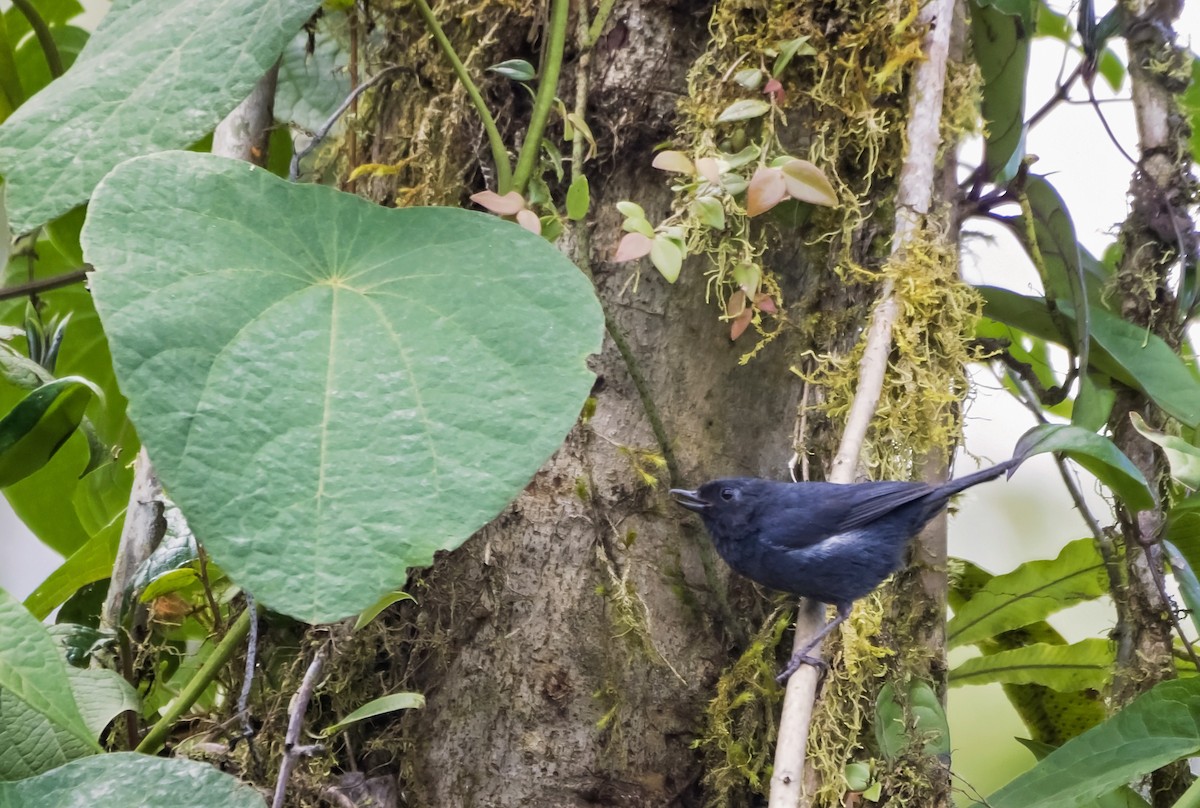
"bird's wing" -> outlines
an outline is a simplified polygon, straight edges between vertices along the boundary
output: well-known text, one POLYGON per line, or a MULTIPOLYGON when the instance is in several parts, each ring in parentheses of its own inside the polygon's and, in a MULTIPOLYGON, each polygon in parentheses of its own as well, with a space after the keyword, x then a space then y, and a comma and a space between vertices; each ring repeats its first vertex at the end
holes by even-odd
POLYGON ((867 525, 901 507, 928 496, 936 490, 933 486, 921 483, 905 482, 878 482, 859 485, 854 504, 847 510, 839 521, 838 533, 853 530, 867 525))

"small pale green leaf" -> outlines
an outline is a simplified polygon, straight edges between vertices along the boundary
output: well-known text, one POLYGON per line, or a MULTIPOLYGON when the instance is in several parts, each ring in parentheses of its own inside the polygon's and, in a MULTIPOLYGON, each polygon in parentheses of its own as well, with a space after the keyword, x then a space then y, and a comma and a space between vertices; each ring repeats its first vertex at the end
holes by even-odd
POLYGON ((653 238, 655 234, 654 228, 646 218, 636 217, 631 217, 622 222, 622 229, 628 233, 635 233, 643 235, 648 239, 653 238))
POLYGON ((746 68, 736 72, 733 77, 734 82, 748 90, 756 90, 761 86, 764 78, 764 72, 759 68, 746 68))
POLYGON ((1170 466, 1172 477, 1188 488, 1194 490, 1200 488, 1200 449, 1179 437, 1168 435, 1150 428, 1139 413, 1133 412, 1129 417, 1135 428, 1142 436, 1162 448, 1170 466))
POLYGON ((723 230, 725 226, 725 211, 720 201, 713 197, 697 197, 690 205, 693 214, 699 222, 715 230, 723 230))
POLYGON ((590 204, 590 196, 588 178, 580 173, 571 183, 566 194, 566 207, 568 220, 578 221, 586 217, 590 204))
POLYGON ((1028 431, 1021 437, 1014 451, 1014 456, 1028 456, 1049 452, 1062 452, 1092 473, 1126 503, 1130 510, 1137 511, 1155 507, 1156 498, 1142 474, 1110 439, 1073 425, 1043 424, 1028 431))
POLYGON ((1083 600, 1093 599, 1107 593, 1108 581, 1103 562, 1091 538, 1074 541, 1066 545, 1055 559, 1025 562, 1009 573, 992 577, 968 601, 954 608, 954 616, 946 626, 948 647, 954 647, 990 638, 1000 633, 1035 623, 1060 610, 1083 600))
POLYGON ((375 699, 356 709, 340 721, 321 732, 322 737, 327 737, 358 721, 399 710, 420 708, 424 706, 425 702, 424 696, 418 693, 408 692, 402 692, 375 699))
POLYGON ((320 4, 319 0, 230 0, 220 3, 178 3, 173 0, 124 1, 114 4, 67 74, 20 107, 0 128, 0 174, 4 175, 8 211, 14 231, 25 232, 85 201, 108 170, 131 157, 165 149, 182 148, 196 142, 244 98, 320 4))
POLYGON ((41 808, 128 808, 132 806, 187 806, 191 808, 264 808, 265 802, 255 789, 209 764, 178 758, 159 758, 131 752, 119 752, 80 759, 31 778, 9 783, 0 783, 0 808, 21 808, 26 805, 41 808))
POLYGON ((670 150, 665 150, 656 154, 652 161, 652 167, 660 170, 691 175, 695 174, 695 165, 689 157, 681 152, 670 150))
POLYGON ((1101 690, 1106 686, 1115 664, 1112 644, 1107 639, 1093 638, 1069 645, 1036 644, 970 659, 949 672, 949 683, 953 686, 984 684, 996 682, 1014 684, 1039 684, 1058 691, 1101 690))
POLYGON ((627 218, 639 218, 643 219, 647 218, 644 209, 636 203, 628 200, 622 200, 617 202, 615 206, 622 215, 627 218))
POLYGON ((412 601, 416 600, 409 594, 401 590, 395 590, 384 595, 374 604, 359 615, 354 626, 355 632, 368 624, 387 608, 395 603, 405 601, 412 601))
POLYGON ((650 249, 649 256, 652 263, 669 283, 674 283, 677 279, 681 270, 683 257, 683 251, 674 241, 664 234, 660 234, 654 238, 650 249))
POLYGON ((760 99, 745 99, 734 102, 724 109, 717 118, 716 123, 727 123, 748 120, 764 116, 770 109, 770 103, 760 99))
POLYGON ((0 687, 8 691, 59 727, 99 751, 84 722, 74 698, 66 672, 66 666, 54 642, 39 621, 8 593, 0 588, 0 687))
POLYGON ((92 396, 96 391, 93 385, 80 377, 65 377, 46 384, 31 392, 0 420, 0 487, 9 486, 29 476, 46 465, 78 427, 92 396))
POLYGON ((311 622, 328 622, 360 612, 404 582, 407 567, 429 565, 435 551, 456 547, 512 500, 571 428, 595 378, 584 360, 599 348, 604 321, 590 282, 550 244, 513 224, 482 213, 449 208, 383 208, 328 187, 293 184, 240 162, 207 155, 172 152, 131 160, 114 170, 97 189, 83 233, 84 253, 96 268, 92 291, 111 343, 118 377, 131 402, 130 414, 164 484, 221 568, 271 608, 311 622))
POLYGON ((489 66, 487 70, 514 81, 530 81, 536 77, 536 71, 531 63, 523 59, 511 59, 489 66))
POLYGON ((824 206, 835 206, 839 203, 836 193, 823 171, 813 163, 800 159, 790 159, 780 167, 788 194, 798 200, 824 206))
POLYGON ((1195 754, 1200 748, 1200 677, 1161 683, 1126 706, 1108 720, 1062 745, 1036 765, 987 799, 990 808, 1081 808, 1092 805, 1098 798, 1167 764, 1195 754))

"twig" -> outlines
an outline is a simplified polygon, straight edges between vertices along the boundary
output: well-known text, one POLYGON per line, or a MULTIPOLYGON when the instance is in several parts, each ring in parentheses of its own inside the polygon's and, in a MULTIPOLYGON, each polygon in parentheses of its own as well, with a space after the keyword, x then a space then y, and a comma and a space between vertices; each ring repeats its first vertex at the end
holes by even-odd
MULTIPOLYGON (((946 70, 955 0, 932 0, 921 9, 918 23, 926 29, 922 48, 927 58, 915 67, 909 99, 908 150, 898 181, 892 256, 902 252, 918 237, 932 200, 946 70)), ((830 481, 848 483, 854 480, 866 434, 880 397, 892 343, 892 328, 900 312, 900 302, 891 281, 885 281, 866 339, 855 396, 831 471, 830 481)), ((806 745, 820 675, 816 667, 805 665, 788 680, 780 720, 769 799, 769 808, 794 808, 800 803, 806 745)), ((819 630, 825 609, 802 600, 798 611, 793 650, 798 650, 819 630)))
POLYGON ((57 78, 65 73, 61 57, 49 26, 36 10, 32 3, 27 0, 13 0, 13 6, 17 8, 28 21, 45 56, 52 77, 57 78))
POLYGON ((102 608, 100 625, 102 629, 116 632, 121 625, 127 591, 137 569, 159 544, 166 530, 162 489, 145 448, 141 448, 134 462, 134 477, 107 596, 102 608))
POLYGON ((316 652, 297 691, 292 698, 289 705, 289 719, 285 739, 285 749, 272 802, 272 808, 283 808, 289 778, 300 757, 318 754, 323 748, 321 744, 301 745, 299 742, 307 709, 321 672, 327 652, 328 645, 323 644, 316 652))
POLYGON ((505 145, 494 120, 479 90, 438 22, 426 0, 415 0, 415 4, 427 27, 450 64, 458 79, 462 84, 481 119, 489 141, 496 169, 497 193, 504 194, 513 188, 512 169, 505 145))
POLYGON ((85 264, 81 268, 49 277, 33 280, 23 283, 0 288, 0 300, 6 300, 35 294, 71 285, 86 279, 88 273, 95 269, 89 264, 85 264))
POLYGON ((383 69, 377 74, 353 89, 344 101, 330 117, 314 133, 312 138, 304 148, 294 153, 289 168, 289 180, 296 182, 299 176, 299 167, 300 161, 315 149, 339 120, 362 93, 377 83, 390 73, 398 70, 400 66, 392 66, 383 69))
POLYGON ((138 745, 135 751, 152 755, 159 751, 178 720, 194 704, 217 677, 221 670, 233 655, 240 643, 247 635, 251 621, 251 613, 248 609, 243 611, 196 673, 187 683, 178 696, 172 700, 164 713, 138 745))
POLYGON ((237 710, 241 723, 243 736, 249 743, 255 734, 249 713, 249 700, 255 671, 258 641, 258 618, 256 605, 252 596, 246 592, 246 611, 249 615, 248 640, 243 681, 237 703, 237 710))

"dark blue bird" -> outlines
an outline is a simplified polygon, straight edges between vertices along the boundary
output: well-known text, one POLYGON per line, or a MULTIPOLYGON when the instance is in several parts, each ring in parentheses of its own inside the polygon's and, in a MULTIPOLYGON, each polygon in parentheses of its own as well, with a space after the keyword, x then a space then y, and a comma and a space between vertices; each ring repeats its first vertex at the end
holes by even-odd
POLYGON ((802 663, 823 664, 807 655, 824 637, 849 616, 853 602, 874 590, 886 577, 903 565, 906 544, 961 491, 1014 470, 1023 458, 1016 458, 938 486, 915 482, 869 482, 854 484, 778 482, 754 478, 732 478, 709 481, 693 491, 672 488, 671 493, 680 505, 700 515, 721 557, 738 573, 764 586, 836 606, 838 616, 796 652, 778 679, 784 682, 802 663))

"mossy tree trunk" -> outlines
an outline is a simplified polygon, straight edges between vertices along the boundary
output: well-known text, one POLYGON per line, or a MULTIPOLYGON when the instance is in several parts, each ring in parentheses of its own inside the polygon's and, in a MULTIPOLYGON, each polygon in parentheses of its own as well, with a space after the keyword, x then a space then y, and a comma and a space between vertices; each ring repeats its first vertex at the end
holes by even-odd
MULTIPOLYGON (((771 134, 797 156, 824 160, 851 209, 814 216, 808 226, 766 216, 748 228, 783 307, 777 334, 744 363, 757 338, 753 330, 733 343, 707 275, 715 265, 703 254, 686 261, 679 282, 670 286, 650 266, 610 262, 622 231, 616 201, 636 200, 654 223, 667 218, 673 198, 668 176, 649 167, 658 146, 693 150, 703 103, 728 103, 748 93, 722 78, 739 53, 803 35, 829 50, 808 68, 813 76, 850 67, 862 76, 888 59, 889 26, 909 5, 866 2, 782 10, 764 3, 642 2, 618 2, 586 69, 589 123, 598 151, 585 167, 591 190, 591 213, 559 242, 592 276, 610 320, 610 336, 594 361, 594 405, 511 507, 458 551, 445 555, 409 585, 415 599, 389 612, 384 677, 427 696, 427 707, 401 717, 396 742, 363 751, 363 765, 399 768, 406 804, 436 806, 748 804, 767 774, 780 693, 773 682, 789 605, 728 574, 693 519, 669 503, 665 488, 733 474, 783 478, 795 450, 818 480, 837 431, 826 390, 795 373, 827 371, 804 356, 849 353, 869 311, 890 228, 889 186, 902 150, 903 75, 867 97, 838 97, 831 81, 819 97, 787 77, 788 123, 771 134), (831 140, 839 126, 865 134, 831 140), (659 418, 668 443, 661 446, 652 419, 659 418)), ((468 194, 495 187, 486 140, 475 113, 411 8, 401 6, 373 18, 383 35, 379 63, 417 64, 380 93, 361 139, 362 161, 399 167, 360 183, 358 190, 389 204, 464 204, 468 194)), ((517 84, 483 73, 486 66, 515 57, 537 63, 547 17, 545 7, 451 0, 433 7, 513 145, 528 118, 530 95, 517 84)), ((571 106, 579 74, 579 54, 569 46, 557 94, 571 106)), ((549 171, 546 182, 559 205, 566 187, 549 171)), ((553 121, 547 136, 566 152, 561 126, 553 121)))

